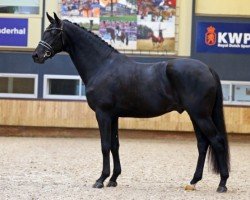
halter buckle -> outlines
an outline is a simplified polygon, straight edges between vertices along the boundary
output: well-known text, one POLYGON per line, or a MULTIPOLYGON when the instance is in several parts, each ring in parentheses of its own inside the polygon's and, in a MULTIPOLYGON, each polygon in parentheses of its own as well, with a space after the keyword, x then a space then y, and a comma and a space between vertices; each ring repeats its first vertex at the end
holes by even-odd
POLYGON ((52 54, 50 51, 45 51, 44 57, 50 57, 52 54))

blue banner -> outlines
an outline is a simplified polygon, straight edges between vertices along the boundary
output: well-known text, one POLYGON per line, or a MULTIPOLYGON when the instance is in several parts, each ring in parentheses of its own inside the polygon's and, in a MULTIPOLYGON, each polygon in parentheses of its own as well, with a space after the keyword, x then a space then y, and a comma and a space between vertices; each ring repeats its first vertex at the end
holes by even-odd
POLYGON ((250 54, 250 23, 230 23, 210 22, 197 22, 196 41, 196 52, 218 53, 241 54, 250 54))
POLYGON ((24 19, 8 18, 0 18, 0 46, 16 46, 25 47, 27 46, 28 36, 28 19, 24 19))

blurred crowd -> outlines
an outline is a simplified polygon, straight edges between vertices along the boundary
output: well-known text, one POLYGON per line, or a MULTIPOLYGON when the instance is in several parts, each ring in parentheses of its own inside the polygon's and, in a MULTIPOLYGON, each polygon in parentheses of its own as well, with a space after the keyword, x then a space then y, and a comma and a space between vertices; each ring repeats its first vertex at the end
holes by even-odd
POLYGON ((100 7, 99 0, 62 0, 61 7, 61 12, 62 16, 75 16, 92 17, 99 17, 100 15, 100 7))
POLYGON ((137 23, 135 22, 127 22, 111 21, 100 21, 100 28, 113 27, 119 27, 121 29, 129 29, 133 28, 131 29, 135 28, 136 30, 137 26, 137 23))

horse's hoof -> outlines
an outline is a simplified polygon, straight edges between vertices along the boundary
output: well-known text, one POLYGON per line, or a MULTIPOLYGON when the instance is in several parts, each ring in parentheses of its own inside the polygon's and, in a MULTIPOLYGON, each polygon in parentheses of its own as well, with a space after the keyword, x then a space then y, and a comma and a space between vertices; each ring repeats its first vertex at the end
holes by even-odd
POLYGON ((104 187, 103 183, 100 182, 96 182, 93 186, 93 188, 103 188, 104 187))
POLYGON ((117 182, 112 181, 108 181, 110 182, 107 184, 107 187, 116 187, 117 186, 117 182))
POLYGON ((223 193, 227 192, 227 187, 225 186, 219 186, 217 189, 218 194, 219 193, 223 193))
POLYGON ((190 191, 194 191, 195 189, 195 185, 191 185, 193 184, 190 185, 186 185, 185 190, 190 191))

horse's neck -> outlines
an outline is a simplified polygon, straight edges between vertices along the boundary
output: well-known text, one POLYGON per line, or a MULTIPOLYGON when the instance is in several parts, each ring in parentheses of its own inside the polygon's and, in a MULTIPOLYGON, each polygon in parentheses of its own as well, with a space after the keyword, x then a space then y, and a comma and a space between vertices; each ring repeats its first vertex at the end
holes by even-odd
POLYGON ((110 58, 111 52, 112 54, 112 49, 106 46, 102 45, 106 45, 100 41, 97 41, 101 39, 99 39, 87 32, 82 30, 77 27, 73 27, 76 26, 72 24, 70 28, 67 29, 66 28, 64 32, 66 36, 66 46, 67 46, 66 50, 69 54, 72 60, 85 84, 86 85, 91 78, 92 77, 96 74, 98 70, 104 66, 110 58))

